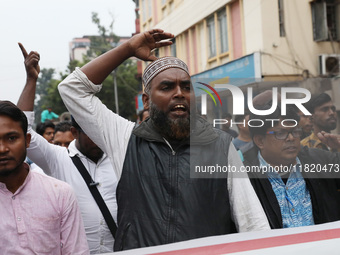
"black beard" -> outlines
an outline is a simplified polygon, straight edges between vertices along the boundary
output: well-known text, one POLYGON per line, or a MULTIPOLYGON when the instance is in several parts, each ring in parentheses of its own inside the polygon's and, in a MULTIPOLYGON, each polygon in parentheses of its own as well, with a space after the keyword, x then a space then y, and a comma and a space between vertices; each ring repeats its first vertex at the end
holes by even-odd
POLYGON ((329 132, 335 129, 337 125, 337 123, 333 123, 335 124, 323 125, 325 126, 321 129, 327 132, 329 132))
POLYGON ((170 119, 166 113, 158 109, 157 106, 150 102, 150 117, 161 135, 167 138, 175 140, 181 140, 189 137, 190 135, 190 115, 186 118, 178 118, 174 120, 170 119))

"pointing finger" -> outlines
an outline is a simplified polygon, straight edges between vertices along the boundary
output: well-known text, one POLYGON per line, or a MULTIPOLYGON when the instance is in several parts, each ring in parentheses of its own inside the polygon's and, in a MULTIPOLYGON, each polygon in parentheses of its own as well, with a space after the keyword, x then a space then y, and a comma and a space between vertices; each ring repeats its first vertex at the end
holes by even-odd
POLYGON ((26 59, 26 58, 28 55, 26 50, 23 45, 19 42, 18 44, 20 48, 25 59, 26 59))

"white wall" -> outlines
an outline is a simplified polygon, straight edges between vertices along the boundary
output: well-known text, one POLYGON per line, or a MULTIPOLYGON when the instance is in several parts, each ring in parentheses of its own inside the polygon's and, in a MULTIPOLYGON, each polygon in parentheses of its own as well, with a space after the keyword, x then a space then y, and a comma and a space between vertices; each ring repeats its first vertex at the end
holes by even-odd
POLYGON ((218 9, 223 6, 230 2, 232 0, 215 0, 211 1, 203 0, 185 0, 180 3, 174 11, 173 11, 166 17, 157 24, 154 24, 154 28, 160 28, 169 31, 175 35, 175 36, 181 33, 205 18, 218 9))

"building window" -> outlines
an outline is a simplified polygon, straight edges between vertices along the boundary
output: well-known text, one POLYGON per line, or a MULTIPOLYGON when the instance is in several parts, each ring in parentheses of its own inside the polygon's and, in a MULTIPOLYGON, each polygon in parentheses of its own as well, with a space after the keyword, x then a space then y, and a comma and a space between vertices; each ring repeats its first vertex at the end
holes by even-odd
POLYGON ((146 0, 142 0, 142 12, 143 22, 147 21, 146 20, 146 0))
POLYGON ((174 37, 171 41, 174 43, 171 45, 170 46, 170 50, 171 56, 176 57, 177 52, 176 51, 176 40, 174 37))
POLYGON ((219 43, 220 41, 220 47, 221 53, 228 52, 229 49, 228 44, 228 36, 227 21, 226 10, 224 9, 218 13, 218 17, 219 33, 220 38, 219 43))
POLYGON ((154 53, 155 57, 159 58, 160 54, 159 56, 159 50, 157 47, 154 51, 154 53))
POLYGON ((311 2, 312 12, 313 32, 313 36, 315 41, 325 41, 340 40, 340 5, 339 1, 335 0, 322 0, 318 1, 311 2))
POLYGON ((214 16, 213 16, 209 18, 208 17, 207 24, 208 28, 209 44, 209 57, 215 57, 216 55, 216 42, 215 31, 215 27, 214 16))
POLYGON ((280 37, 285 37, 285 33, 284 18, 284 9, 283 0, 278 0, 278 4, 279 20, 279 25, 280 33, 280 37))
POLYGON ((148 0, 147 5, 148 3, 148 18, 151 17, 152 13, 152 5, 151 0, 148 0))

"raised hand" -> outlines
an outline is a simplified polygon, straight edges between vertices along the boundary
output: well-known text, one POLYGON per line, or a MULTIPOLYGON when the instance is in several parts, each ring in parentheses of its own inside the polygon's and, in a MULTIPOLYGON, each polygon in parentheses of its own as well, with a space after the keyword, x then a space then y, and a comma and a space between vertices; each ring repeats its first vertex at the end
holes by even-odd
POLYGON ((339 149, 340 149, 340 136, 338 135, 327 133, 324 131, 322 131, 317 134, 317 135, 321 142, 325 144, 330 148, 334 150, 339 149))
POLYGON ((152 29, 152 30, 133 36, 128 42, 130 50, 131 50, 131 55, 132 55, 142 60, 147 61, 152 61, 157 59, 158 58, 153 55, 152 54, 152 50, 156 48, 159 48, 165 46, 171 45, 173 43, 170 41, 161 41, 163 40, 170 39, 174 37, 174 35, 170 33, 165 32, 161 29, 152 29))
POLYGON ((31 51, 28 55, 26 50, 24 47, 21 43, 18 43, 24 57, 24 62, 27 76, 27 80, 29 80, 31 79, 36 81, 40 72, 40 68, 39 64, 40 56, 38 52, 34 51, 31 51))
POLYGON ((40 68, 39 64, 40 56, 38 52, 32 51, 31 51, 28 55, 26 50, 22 44, 18 43, 24 57, 24 61, 26 72, 26 83, 24 88, 19 98, 17 105, 21 110, 26 111, 33 111, 34 107, 34 103, 36 88, 36 83, 40 72, 40 68))
POLYGON ((145 61, 152 61, 158 58, 151 54, 153 49, 173 44, 171 41, 161 41, 164 40, 169 39, 174 37, 174 35, 170 33, 165 32, 160 29, 154 29, 149 31, 138 34, 134 36, 124 43, 99 56, 82 67, 81 66, 81 70, 88 78, 91 81, 95 84, 101 84, 109 74, 127 59, 133 56, 145 61))

